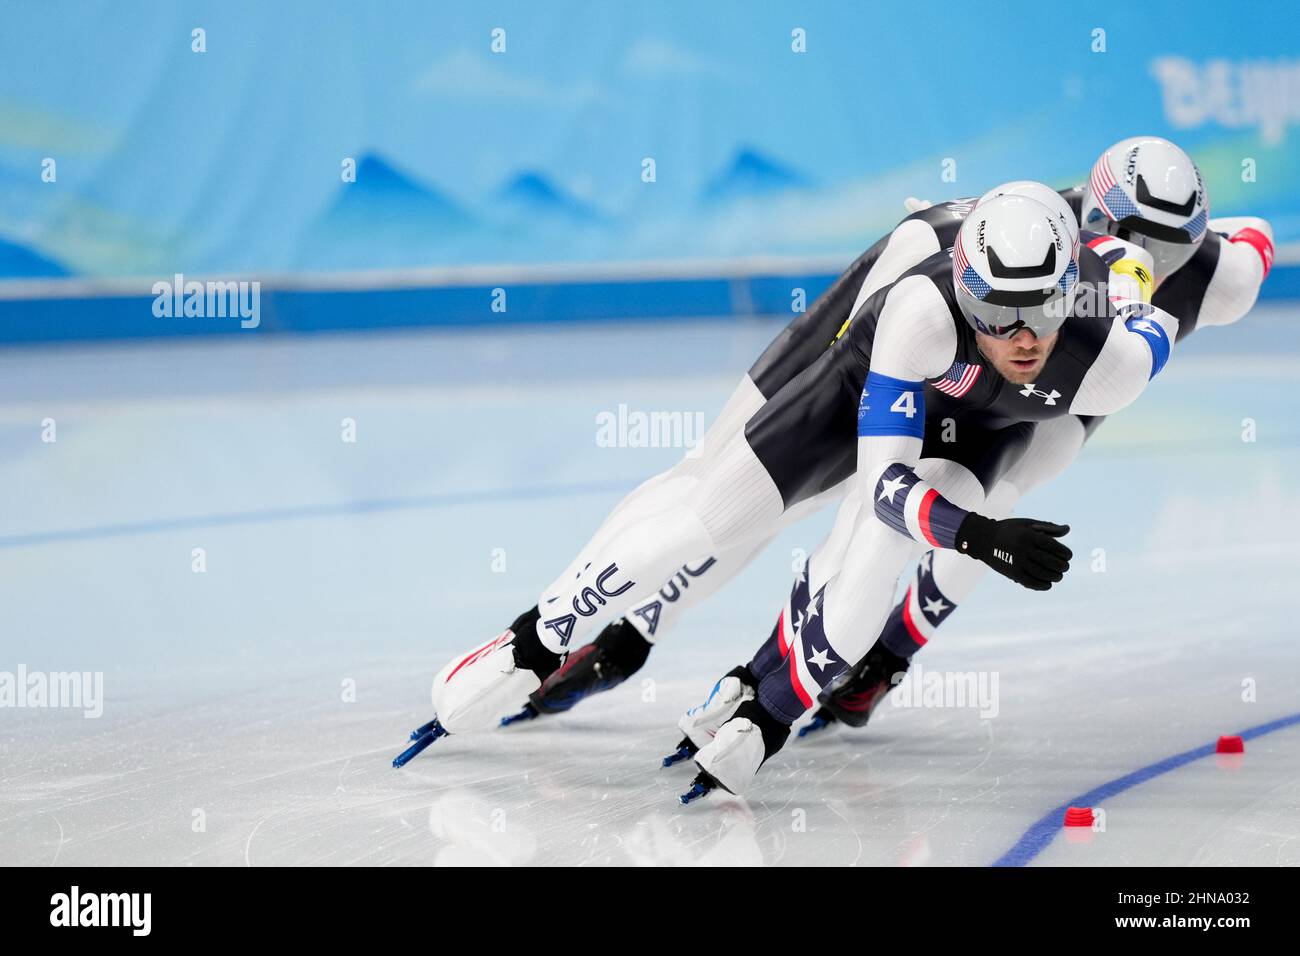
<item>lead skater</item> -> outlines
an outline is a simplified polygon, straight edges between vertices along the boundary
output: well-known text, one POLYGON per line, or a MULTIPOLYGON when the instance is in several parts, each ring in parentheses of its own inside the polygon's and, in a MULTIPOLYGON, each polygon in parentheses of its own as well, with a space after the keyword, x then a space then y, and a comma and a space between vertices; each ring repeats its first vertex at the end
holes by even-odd
MULTIPOLYGON (((847 332, 824 356, 793 379, 746 426, 744 437, 726 442, 712 470, 680 501, 627 524, 586 558, 572 580, 562 579, 501 637, 449 663, 435 680, 434 700, 441 723, 434 730, 456 732, 491 727, 508 703, 529 694, 556 668, 569 642, 589 631, 604 601, 671 572, 681 554, 707 554, 742 546, 762 537, 792 507, 839 483, 853 471, 857 398, 871 369, 880 375, 863 408, 879 407, 881 390, 907 385, 885 405, 908 421, 908 434, 878 437, 898 452, 899 473, 885 476, 896 492, 904 483, 927 502, 924 526, 954 547, 960 529, 963 550, 1026 586, 1048 588, 1065 570, 1068 550, 1054 540, 1064 528, 1021 519, 995 520, 975 513, 983 493, 977 471, 990 481, 1023 444, 1035 419, 1055 417, 1069 407, 1080 413, 1104 414, 1133 400, 1165 357, 1176 322, 1167 316, 1141 317, 1138 295, 1118 301, 1126 313, 1110 321, 1116 304, 1092 294, 1077 300, 1081 261, 1090 290, 1118 280, 1094 252, 1082 250, 1055 212, 1023 196, 1001 196, 984 203, 975 229, 963 224, 966 251, 955 281, 949 255, 939 252, 907 276, 871 296, 847 332), (989 449, 963 438, 962 453, 917 465, 925 415, 920 385, 989 352, 994 366, 981 387, 1010 404, 984 423, 997 437, 989 449), (1109 317, 1077 323, 1065 348, 1054 351, 1057 330, 1081 301, 1090 301, 1085 313, 1109 317), (1070 390, 1069 405, 1061 408, 1031 381, 1040 369, 1070 390), (900 379, 887 370, 895 367, 919 378, 900 379), (1029 387, 1007 392, 1002 386, 1014 380, 1029 387)), ((878 446, 866 435, 857 444, 878 446)), ((828 681, 843 665, 824 672, 828 681)))
MULTIPOLYGON (((1209 203, 1198 171, 1187 155, 1165 140, 1143 136, 1116 143, 1097 160, 1083 198, 1082 217, 1086 227, 1142 244, 1154 257, 1156 281, 1153 302, 1179 319, 1179 343, 1199 328, 1232 325, 1250 311, 1274 259, 1271 224, 1254 216, 1208 219, 1208 228, 1198 229, 1208 215, 1209 203)), ((862 661, 822 693, 820 710, 801 734, 837 720, 860 727, 908 669, 912 656, 929 642, 984 578, 984 566, 949 551, 931 551, 922 556, 910 587, 889 614, 881 634, 862 661)), ((1067 415, 1050 429, 1038 428, 1025 456, 990 492, 986 505, 1008 516, 1025 493, 1062 473, 1075 459, 1102 420, 1067 415)), ((1093 239, 1095 249, 1105 240, 1093 239)))

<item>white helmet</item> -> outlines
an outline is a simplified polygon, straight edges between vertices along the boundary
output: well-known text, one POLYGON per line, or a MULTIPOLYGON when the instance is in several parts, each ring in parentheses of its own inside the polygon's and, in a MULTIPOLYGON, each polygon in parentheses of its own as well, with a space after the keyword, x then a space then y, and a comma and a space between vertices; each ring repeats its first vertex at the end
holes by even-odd
POLYGON ((953 277, 957 301, 970 324, 978 331, 999 338, 1010 338, 1023 328, 1042 338, 1060 328, 1073 306, 1079 274, 1077 238, 1073 240, 1061 224, 1058 215, 1038 201, 1019 195, 1001 195, 979 203, 961 225, 953 250, 953 277))
POLYGON ((1001 184, 988 191, 978 200, 976 205, 996 196, 1005 195, 1019 195, 1038 201, 1057 214, 1064 225, 1072 243, 1078 241, 1079 225, 1072 207, 1057 191, 1041 182, 1029 180, 1018 180, 1001 184))
POLYGON ((1172 143, 1157 137, 1135 137, 1123 140, 1106 150, 1094 165, 1084 193, 1081 217, 1085 228, 1113 235, 1149 250, 1154 260, 1156 275, 1166 276, 1188 262, 1207 232, 1209 213, 1208 200, 1200 171, 1186 153, 1172 143))

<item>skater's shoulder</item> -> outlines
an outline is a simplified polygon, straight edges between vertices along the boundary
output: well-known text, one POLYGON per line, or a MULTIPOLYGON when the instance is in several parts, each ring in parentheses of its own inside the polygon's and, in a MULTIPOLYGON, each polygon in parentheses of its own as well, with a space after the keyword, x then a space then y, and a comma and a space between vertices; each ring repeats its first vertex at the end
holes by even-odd
POLYGON ((977 202, 978 197, 968 197, 939 202, 913 212, 900 221, 900 227, 910 223, 926 223, 938 233, 949 232, 954 235, 956 230, 969 214, 977 202))
POLYGON ((928 287, 938 293, 938 298, 955 301, 953 294, 952 265, 952 252, 950 247, 933 252, 902 273, 887 289, 894 290, 906 286, 907 292, 902 296, 913 300, 929 294, 917 290, 928 287))
POLYGON ((863 302, 847 330, 847 337, 873 339, 882 320, 893 324, 905 324, 919 332, 957 317, 955 299, 952 293, 951 254, 940 250, 901 274, 898 278, 878 290, 863 302))
POLYGON ((950 250, 941 250, 931 255, 901 275, 887 290, 883 303, 883 312, 904 315, 909 326, 921 330, 928 325, 964 324, 954 293, 952 275, 952 258, 950 250))
POLYGON ((957 350, 961 332, 967 326, 959 314, 952 294, 950 258, 942 251, 902 276, 886 290, 878 320, 872 365, 889 364, 907 372, 928 377, 940 374, 949 367, 957 350), (948 260, 948 266, 936 275, 933 265, 941 260, 948 260))
POLYGON ((938 326, 946 322, 958 330, 968 329, 968 325, 957 301, 952 275, 952 250, 948 248, 935 252, 900 277, 896 285, 905 286, 906 291, 899 294, 898 298, 907 302, 910 307, 938 326))

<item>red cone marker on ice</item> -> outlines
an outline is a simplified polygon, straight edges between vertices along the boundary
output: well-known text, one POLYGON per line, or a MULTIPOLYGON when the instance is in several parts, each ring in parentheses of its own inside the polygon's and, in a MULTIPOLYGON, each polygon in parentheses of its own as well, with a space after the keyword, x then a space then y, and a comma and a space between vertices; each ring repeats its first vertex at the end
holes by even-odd
POLYGON ((1091 807, 1069 807, 1066 812, 1064 818, 1064 827, 1086 827, 1091 828, 1094 821, 1093 811, 1091 807))
POLYGON ((1230 735, 1220 736, 1217 743, 1215 758, 1216 764, 1220 769, 1231 770, 1240 769, 1244 761, 1244 742, 1242 736, 1230 735))

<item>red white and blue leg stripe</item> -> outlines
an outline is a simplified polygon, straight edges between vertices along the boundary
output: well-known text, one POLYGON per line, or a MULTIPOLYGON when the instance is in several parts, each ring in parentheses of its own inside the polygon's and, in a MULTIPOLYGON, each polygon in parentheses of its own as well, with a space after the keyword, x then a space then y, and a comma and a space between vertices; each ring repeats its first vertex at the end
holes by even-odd
POLYGON ((798 613, 793 609, 806 608, 809 603, 809 561, 805 560, 787 597, 771 634, 748 664, 749 671, 760 680, 780 666, 789 652, 792 638, 799 620, 798 613))
POLYGON ((890 651, 899 656, 908 659, 934 636, 936 629, 956 610, 956 604, 948 599, 936 585, 931 569, 933 553, 929 551, 922 559, 913 582, 902 599, 892 610, 881 633, 880 640, 890 651))
POLYGON ((825 593, 824 587, 811 597, 807 605, 794 609, 796 626, 789 638, 789 650, 777 668, 762 678, 758 690, 758 700, 766 711, 786 724, 790 724, 810 708, 823 687, 830 683, 848 664, 831 645, 825 634, 822 606, 825 593))

